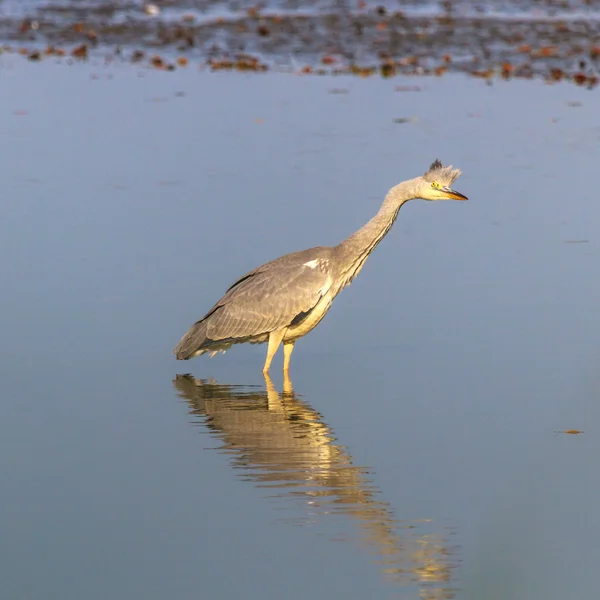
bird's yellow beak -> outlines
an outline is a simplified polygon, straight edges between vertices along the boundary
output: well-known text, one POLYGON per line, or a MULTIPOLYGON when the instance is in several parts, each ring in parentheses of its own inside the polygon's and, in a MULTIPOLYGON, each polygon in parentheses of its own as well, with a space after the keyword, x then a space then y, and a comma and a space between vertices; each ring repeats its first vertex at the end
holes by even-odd
POLYGON ((464 195, 448 187, 442 187, 441 190, 446 196, 449 199, 465 201, 469 199, 464 195))

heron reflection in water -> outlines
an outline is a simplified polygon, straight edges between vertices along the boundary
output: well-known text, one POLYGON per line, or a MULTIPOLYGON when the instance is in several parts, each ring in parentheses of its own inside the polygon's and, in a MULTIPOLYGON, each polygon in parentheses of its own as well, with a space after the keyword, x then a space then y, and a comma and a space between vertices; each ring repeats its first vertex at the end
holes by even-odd
POLYGON ((380 493, 367 476, 365 468, 355 466, 346 448, 336 443, 334 435, 320 414, 294 392, 289 378, 284 378, 283 395, 279 394, 269 377, 265 376, 266 388, 220 384, 213 381, 199 380, 190 375, 178 375, 173 382, 179 396, 188 402, 191 414, 199 417, 211 434, 223 442, 219 449, 229 455, 234 469, 244 469, 243 479, 253 481, 258 487, 271 489, 275 498, 300 501, 308 508, 307 520, 315 520, 318 515, 343 514, 353 519, 358 526, 359 538, 377 557, 377 561, 386 575, 402 585, 419 585, 421 599, 432 600, 454 597, 454 591, 448 587, 452 573, 449 549, 444 541, 423 532, 424 522, 401 522, 395 518, 389 505, 378 497, 380 493))

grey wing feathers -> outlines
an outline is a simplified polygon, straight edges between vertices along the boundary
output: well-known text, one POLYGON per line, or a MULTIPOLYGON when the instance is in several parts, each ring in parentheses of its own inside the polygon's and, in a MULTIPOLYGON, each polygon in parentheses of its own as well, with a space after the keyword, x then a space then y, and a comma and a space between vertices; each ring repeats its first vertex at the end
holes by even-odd
POLYGON ((199 321, 186 333, 174 351, 178 358, 190 358, 203 346, 207 347, 220 340, 242 341, 266 334, 277 329, 288 326, 299 314, 309 312, 317 303, 330 286, 329 262, 323 255, 324 248, 310 250, 286 256, 266 264, 245 275, 232 285, 219 302, 199 321), (320 261, 310 257, 319 255, 320 261))
POLYGON ((209 338, 214 339, 240 338, 258 335, 288 326, 297 315, 313 308, 327 289, 328 275, 323 270, 304 266, 300 264, 291 266, 287 265, 281 268, 272 267, 263 272, 258 272, 233 289, 232 294, 222 308, 214 313, 209 320, 207 332, 209 338))

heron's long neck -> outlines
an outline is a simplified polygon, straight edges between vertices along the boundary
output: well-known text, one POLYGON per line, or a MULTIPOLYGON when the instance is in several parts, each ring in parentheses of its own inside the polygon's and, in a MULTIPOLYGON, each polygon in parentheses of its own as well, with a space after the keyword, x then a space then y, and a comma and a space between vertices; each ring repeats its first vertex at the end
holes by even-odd
POLYGON ((343 287, 349 284, 360 271, 369 255, 390 230, 396 219, 401 206, 407 201, 415 198, 415 185, 413 180, 401 183, 390 190, 377 214, 365 225, 335 247, 335 251, 339 258, 340 269, 339 278, 343 287))

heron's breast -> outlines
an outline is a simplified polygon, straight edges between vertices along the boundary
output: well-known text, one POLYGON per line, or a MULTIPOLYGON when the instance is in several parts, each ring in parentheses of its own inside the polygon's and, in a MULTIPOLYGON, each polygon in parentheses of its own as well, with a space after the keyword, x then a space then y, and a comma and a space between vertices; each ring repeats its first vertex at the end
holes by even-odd
POLYGON ((309 333, 321 321, 328 311, 335 297, 335 293, 330 289, 319 301, 303 320, 294 325, 288 327, 283 342, 292 341, 309 333))

